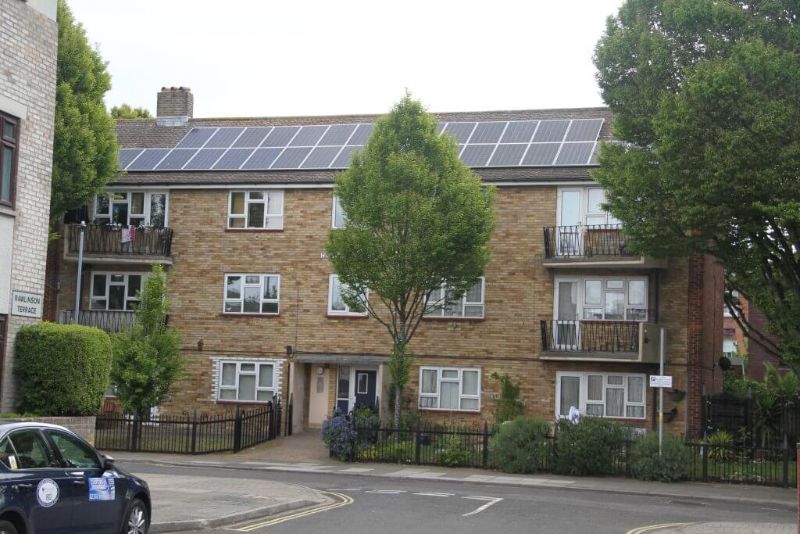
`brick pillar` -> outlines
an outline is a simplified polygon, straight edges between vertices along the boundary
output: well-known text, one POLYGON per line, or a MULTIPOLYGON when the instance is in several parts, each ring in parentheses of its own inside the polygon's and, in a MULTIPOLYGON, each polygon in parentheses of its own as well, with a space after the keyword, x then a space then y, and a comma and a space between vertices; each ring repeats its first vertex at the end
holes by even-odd
POLYGON ((689 258, 689 270, 687 324, 687 400, 686 404, 687 416, 687 432, 689 436, 696 436, 702 433, 703 424, 702 419, 702 404, 704 371, 703 366, 703 308, 704 258, 698 255, 689 258))

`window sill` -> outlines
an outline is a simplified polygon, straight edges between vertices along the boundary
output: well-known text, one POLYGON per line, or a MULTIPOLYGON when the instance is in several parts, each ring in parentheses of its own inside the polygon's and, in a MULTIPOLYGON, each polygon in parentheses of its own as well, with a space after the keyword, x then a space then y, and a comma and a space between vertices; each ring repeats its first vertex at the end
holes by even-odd
POLYGON ((425 407, 418 407, 418 411, 432 412, 437 413, 462 414, 473 414, 478 415, 482 412, 480 409, 476 410, 450 409, 433 408, 425 407))
POLYGON ((13 217, 16 217, 16 210, 12 207, 7 205, 1 204, 0 205, 0 215, 5 215, 13 217))
POLYGON ((246 313, 227 313, 223 312, 218 315, 219 317, 230 318, 276 318, 280 317, 280 313, 276 314, 268 314, 246 313))
POLYGON ((217 404, 240 405, 244 405, 255 404, 264 405, 273 402, 271 398, 269 401, 247 400, 228 400, 216 399, 215 402, 217 404))
POLYGON ((370 317, 366 314, 348 314, 344 313, 340 314, 333 313, 329 313, 325 316, 329 319, 333 319, 334 320, 338 319, 353 320, 351 319, 360 320, 367 319, 370 317))
POLYGON ((485 320, 485 317, 443 317, 423 316, 423 321, 441 321, 464 322, 481 322, 485 320))
POLYGON ((226 228, 224 232, 241 233, 271 233, 282 232, 285 230, 282 228, 274 228, 270 229, 262 228, 226 228))

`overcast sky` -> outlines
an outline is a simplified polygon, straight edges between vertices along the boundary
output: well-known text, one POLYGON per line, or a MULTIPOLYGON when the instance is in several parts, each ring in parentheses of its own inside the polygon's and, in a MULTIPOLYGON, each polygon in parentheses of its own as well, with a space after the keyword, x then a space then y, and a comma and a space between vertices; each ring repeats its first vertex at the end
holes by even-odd
POLYGON ((623 0, 481 0, 323 1, 301 0, 222 1, 192 0, 67 0, 77 20, 85 26, 90 42, 98 46, 112 76, 113 89, 105 97, 109 106, 126 103, 155 111, 156 92, 163 86, 189 86, 194 94, 196 117, 270 116, 366 113, 384 113, 408 90, 432 111, 452 111, 602 106, 591 57, 609 16, 616 13, 623 0))

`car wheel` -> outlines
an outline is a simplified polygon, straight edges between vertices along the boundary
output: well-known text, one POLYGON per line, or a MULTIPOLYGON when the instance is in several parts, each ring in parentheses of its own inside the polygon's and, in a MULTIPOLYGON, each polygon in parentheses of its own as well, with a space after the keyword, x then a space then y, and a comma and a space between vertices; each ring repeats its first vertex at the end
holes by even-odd
POLYGON ((138 499, 134 499, 129 508, 123 524, 122 534, 147 534, 148 526, 148 513, 147 508, 142 500, 138 499))
POLYGON ((6 521, 0 521, 0 534, 18 534, 17 530, 13 524, 6 521))

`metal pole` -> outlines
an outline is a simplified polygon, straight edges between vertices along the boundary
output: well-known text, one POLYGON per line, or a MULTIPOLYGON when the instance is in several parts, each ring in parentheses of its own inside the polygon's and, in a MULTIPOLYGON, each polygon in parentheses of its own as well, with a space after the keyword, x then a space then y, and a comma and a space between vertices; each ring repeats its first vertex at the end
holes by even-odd
POLYGON ((74 323, 79 324, 80 305, 81 293, 82 272, 82 268, 84 245, 84 234, 86 227, 86 222, 81 220, 79 240, 79 249, 77 273, 76 290, 75 302, 74 323))
MULTIPOLYGON (((659 456, 662 456, 663 434, 663 393, 664 387, 659 388, 659 408, 658 419, 659 441, 659 456)), ((664 377, 665 346, 666 337, 665 328, 660 328, 660 344, 659 367, 659 375, 664 377)))

